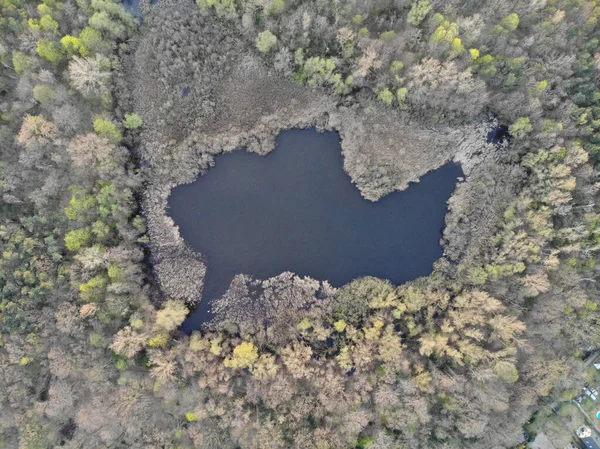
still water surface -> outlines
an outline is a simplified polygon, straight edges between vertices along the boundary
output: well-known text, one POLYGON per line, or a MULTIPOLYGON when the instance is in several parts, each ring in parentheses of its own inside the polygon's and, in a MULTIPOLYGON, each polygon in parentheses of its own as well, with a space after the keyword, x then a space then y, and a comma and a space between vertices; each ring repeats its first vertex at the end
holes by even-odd
POLYGON ((447 202, 462 171, 457 164, 449 163, 423 177, 403 192, 394 192, 376 202, 365 201, 344 171, 339 136, 334 132, 320 133, 313 129, 284 131, 278 136, 276 149, 266 156, 240 151, 216 157, 216 166, 192 183, 176 187, 169 198, 169 212, 186 242, 205 257, 207 268, 203 299, 182 325, 184 333, 196 329, 211 318, 209 302, 225 293, 235 274, 242 273, 265 279, 287 271, 321 280, 328 280, 334 287, 339 287, 360 276, 370 275, 388 279, 397 284, 429 274, 435 261, 443 255, 440 242, 447 202))

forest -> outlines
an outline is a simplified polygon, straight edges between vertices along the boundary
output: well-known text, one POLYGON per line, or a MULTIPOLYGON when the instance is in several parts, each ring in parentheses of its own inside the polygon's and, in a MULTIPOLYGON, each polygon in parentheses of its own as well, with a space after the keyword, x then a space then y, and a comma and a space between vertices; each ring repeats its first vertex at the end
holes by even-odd
POLYGON ((114 0, 0 0, 0 448, 292 449, 478 449, 523 448, 536 436, 523 429, 547 403, 575 399, 586 379, 585 357, 600 350, 599 272, 600 230, 600 4, 593 0, 142 0, 134 15, 114 0), (215 320, 188 335, 178 328, 200 297, 207 267, 203 256, 187 246, 166 211, 170 190, 208 172, 218 154, 244 149, 264 155, 271 151, 280 130, 311 127, 339 132, 345 169, 365 200, 374 201, 452 160, 461 164, 465 177, 449 200, 442 244, 445 252, 430 275, 401 285, 366 275, 336 289, 324 279, 312 279, 287 272, 269 279, 255 279, 240 273, 214 305, 215 320), (485 140, 489 129, 506 124, 509 136, 499 145, 485 140))

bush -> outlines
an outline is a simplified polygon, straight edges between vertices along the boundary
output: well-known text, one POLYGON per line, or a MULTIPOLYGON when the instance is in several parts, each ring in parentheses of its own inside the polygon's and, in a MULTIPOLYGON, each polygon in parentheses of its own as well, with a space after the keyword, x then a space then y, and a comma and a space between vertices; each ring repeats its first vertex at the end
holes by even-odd
POLYGON ((264 30, 266 31, 261 32, 256 39, 256 46, 259 51, 263 53, 267 53, 274 49, 277 44, 277 37, 268 30, 264 30))
POLYGON ((394 94, 387 88, 378 93, 378 99, 385 103, 388 106, 392 106, 394 99, 394 94))
POLYGON ((396 60, 391 64, 390 71, 392 74, 397 75, 403 70, 405 65, 402 61, 396 60))
POLYGON ((123 127, 127 129, 137 129, 141 127, 143 123, 142 119, 139 115, 134 113, 132 114, 126 113, 123 122, 123 127))
POLYGON ((379 39, 383 41, 389 41, 395 38, 396 34, 394 31, 387 31, 380 34, 379 39))

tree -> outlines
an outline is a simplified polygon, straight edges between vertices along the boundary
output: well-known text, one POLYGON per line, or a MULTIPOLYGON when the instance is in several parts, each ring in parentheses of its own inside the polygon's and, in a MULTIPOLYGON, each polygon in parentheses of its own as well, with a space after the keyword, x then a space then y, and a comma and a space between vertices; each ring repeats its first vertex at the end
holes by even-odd
POLYGON ((122 136, 121 132, 117 126, 111 122, 100 117, 99 117, 94 120, 93 126, 95 133, 102 137, 107 139, 110 143, 114 144, 118 144, 122 140, 122 136))
POLYGON ((381 67, 381 61, 378 57, 378 55, 374 46, 370 45, 365 49, 358 62, 357 70, 354 71, 353 75, 359 77, 364 77, 368 74, 371 69, 377 69, 381 67))
POLYGON ((290 373, 295 378, 306 378, 312 373, 312 369, 307 365, 311 358, 312 350, 310 347, 300 344, 293 344, 295 345, 285 347, 281 352, 282 359, 284 364, 290 373))
POLYGON ((256 46, 259 51, 263 53, 267 53, 271 51, 276 47, 277 43, 277 38, 270 30, 266 30, 260 33, 256 39, 256 46))
MULTIPOLYGON (((111 42, 104 39, 99 31, 93 28, 89 27, 85 27, 80 33, 79 38, 83 47, 91 52, 102 53, 107 52, 111 50, 113 44, 111 42)), ((88 56, 83 54, 82 54, 82 56, 88 56)))
POLYGON ((224 361, 224 365, 229 368, 252 368, 254 363, 258 358, 258 351, 256 347, 250 342, 243 342, 234 348, 232 356, 225 359, 224 361))
POLYGON ((21 126, 17 139, 18 143, 27 147, 36 144, 45 144, 50 142, 56 138, 58 134, 58 131, 53 123, 47 120, 41 115, 34 116, 32 115, 26 115, 21 126))
POLYGON ((503 18, 500 24, 505 30, 512 32, 516 30, 518 26, 520 21, 519 16, 515 13, 511 13, 503 18))
POLYGON ((236 13, 236 7, 235 0, 196 0, 196 4, 199 6, 202 11, 206 13, 211 7, 214 8, 216 15, 221 18, 231 18, 235 17, 236 13))
POLYGON ((109 158, 113 152, 113 147, 108 138, 92 133, 88 133, 88 134, 77 136, 71 140, 67 146, 67 150, 76 166, 88 166, 92 164, 96 164, 101 163, 109 158))
POLYGON ((71 251, 77 251, 81 248, 88 243, 91 238, 91 231, 87 228, 82 228, 78 229, 72 230, 66 234, 64 239, 66 248, 71 251))
POLYGON ((189 311, 182 301, 170 300, 164 303, 163 307, 156 315, 156 325, 168 332, 176 329, 185 319, 189 311))
POLYGON ((411 8, 408 14, 407 19, 408 23, 416 27, 420 24, 431 10, 432 6, 428 0, 415 0, 412 4, 411 8))
POLYGON ((24 53, 17 51, 13 52, 12 60, 13 66, 17 74, 22 74, 30 69, 34 62, 33 58, 24 53))
POLYGON ((134 330, 131 326, 126 326, 115 335, 113 342, 110 347, 115 353, 122 355, 130 359, 143 349, 148 339, 147 335, 134 330))
POLYGON ((114 39, 122 39, 127 35, 126 28, 121 22, 112 19, 108 12, 104 11, 96 11, 90 18, 88 22, 90 27, 96 30, 105 32, 109 34, 114 39))
POLYGON ((147 363, 151 366, 150 373, 152 377, 156 378, 159 383, 165 383, 174 379, 177 367, 177 366, 174 360, 174 354, 169 351, 153 351, 147 363))
POLYGON ((83 43, 80 38, 73 36, 69 35, 65 35, 60 41, 63 47, 69 56, 72 56, 78 53, 82 56, 89 56, 89 51, 83 43))
POLYGON ((529 117, 519 117, 509 128, 509 132, 512 136, 520 138, 525 136, 530 133, 533 129, 529 117))
POLYGON ((98 96, 107 90, 107 83, 111 74, 108 70, 110 66, 108 60, 104 57, 97 54, 94 58, 74 56, 69 63, 69 75, 72 85, 85 96, 98 96))
POLYGON ((56 65, 64 59, 64 54, 62 46, 58 43, 54 41, 47 39, 40 39, 36 44, 36 51, 38 55, 50 62, 56 65))

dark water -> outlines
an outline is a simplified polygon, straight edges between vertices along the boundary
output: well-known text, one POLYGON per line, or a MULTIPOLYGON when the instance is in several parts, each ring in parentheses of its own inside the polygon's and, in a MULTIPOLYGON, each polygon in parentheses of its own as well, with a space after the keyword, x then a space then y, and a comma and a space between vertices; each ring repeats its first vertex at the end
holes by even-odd
POLYGON ((139 6, 140 0, 122 0, 121 2, 124 7, 132 16, 137 17, 143 19, 143 15, 139 8, 139 6))
POLYGON ((431 273, 433 262, 442 256, 440 242, 447 202, 462 171, 458 165, 450 163, 429 174, 405 191, 391 193, 376 203, 364 200, 342 167, 343 163, 338 133, 319 133, 313 129, 283 131, 278 137, 276 149, 265 157, 241 151, 216 157, 216 166, 191 184, 175 187, 169 199, 169 213, 179 227, 182 237, 207 259, 207 275, 202 302, 181 326, 184 333, 198 328, 210 318, 210 301, 225 292, 235 274, 242 273, 265 279, 287 271, 321 280, 327 280, 337 288, 360 276, 370 275, 388 279, 395 283, 401 283, 431 273))
POLYGON ((502 143, 510 137, 509 132, 509 127, 504 125, 500 125, 493 128, 488 132, 487 137, 487 142, 492 143, 496 145, 502 143))

